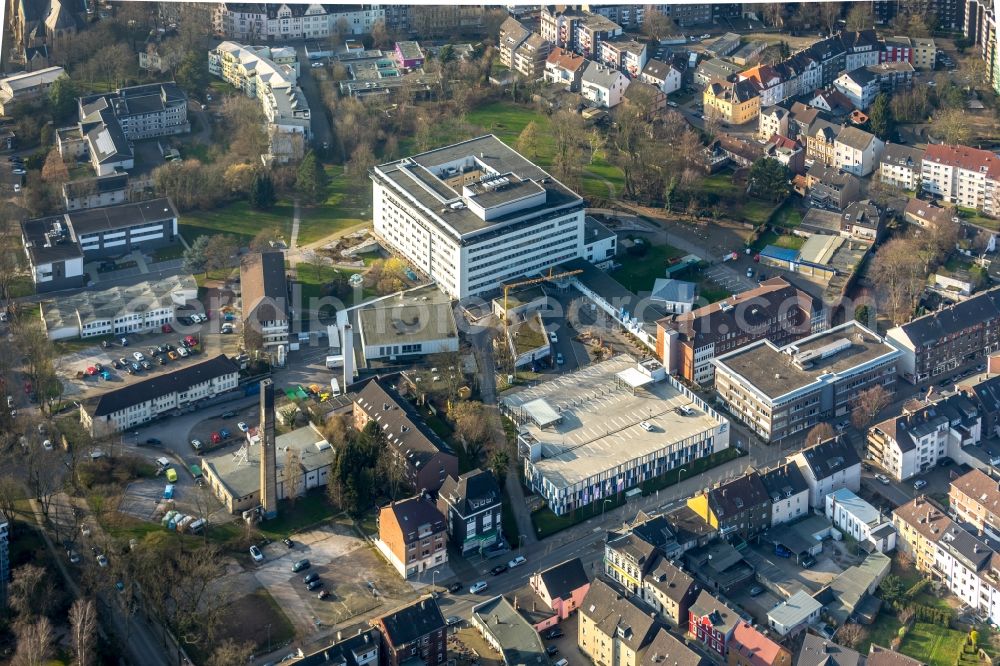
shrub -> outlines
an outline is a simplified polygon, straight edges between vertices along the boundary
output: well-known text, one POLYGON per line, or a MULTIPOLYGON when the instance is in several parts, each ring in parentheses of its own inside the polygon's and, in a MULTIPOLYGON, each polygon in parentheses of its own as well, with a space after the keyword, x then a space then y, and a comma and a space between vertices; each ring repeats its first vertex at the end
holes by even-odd
POLYGON ((925 590, 931 583, 930 579, 924 578, 913 585, 906 591, 904 596, 911 599, 915 597, 925 590))

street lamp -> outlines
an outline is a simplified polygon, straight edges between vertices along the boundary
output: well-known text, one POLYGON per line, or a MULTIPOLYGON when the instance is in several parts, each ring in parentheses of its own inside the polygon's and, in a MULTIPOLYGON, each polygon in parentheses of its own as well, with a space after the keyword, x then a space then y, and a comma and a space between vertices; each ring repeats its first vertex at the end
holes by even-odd
POLYGON ((612 502, 612 500, 608 499, 604 499, 603 503, 602 504, 602 520, 606 509, 606 504, 610 502, 612 502))
POLYGON ((679 484, 681 480, 681 475, 682 473, 688 471, 684 468, 680 468, 678 471, 678 477, 677 484, 679 484))
POLYGON ((431 586, 433 591, 435 588, 435 583, 436 575, 441 572, 438 571, 440 570, 434 570, 432 573, 432 584, 431 586))
POLYGON ((519 541, 518 546, 518 551, 519 549, 520 551, 523 546, 523 541, 526 537, 527 536, 523 534, 519 534, 518 537, 519 541))

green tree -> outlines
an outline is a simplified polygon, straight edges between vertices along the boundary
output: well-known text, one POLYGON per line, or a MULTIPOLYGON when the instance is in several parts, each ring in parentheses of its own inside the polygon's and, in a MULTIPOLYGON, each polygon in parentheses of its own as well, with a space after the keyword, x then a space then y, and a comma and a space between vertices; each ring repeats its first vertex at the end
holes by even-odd
POLYGON ((310 203, 314 203, 318 201, 322 192, 323 178, 323 173, 319 162, 315 154, 310 150, 306 154, 298 168, 295 186, 296 190, 310 203))
POLYGON ((751 167, 748 178, 748 182, 750 193, 759 198, 777 202, 782 200, 788 195, 790 188, 789 184, 790 174, 789 169, 776 160, 764 157, 757 160, 751 167))
POLYGON ((75 83, 67 76, 62 76, 51 85, 48 96, 51 112, 55 121, 59 123, 69 120, 76 110, 79 92, 75 83))
POLYGON ((192 50, 187 53, 176 70, 175 79, 179 85, 189 93, 194 94, 203 94, 210 84, 209 74, 205 62, 203 52, 192 50))
POLYGON ((195 238, 188 249, 184 251, 183 260, 185 270, 191 273, 201 273, 206 272, 208 265, 208 252, 210 245, 210 236, 203 235, 195 238))
POLYGON ((879 138, 884 141, 888 141, 894 132, 895 120, 893 116, 890 99, 888 95, 881 93, 875 99, 869 113, 869 123, 871 131, 879 138))
POLYGON ((250 187, 249 198, 250 205, 255 209, 260 210, 267 210, 274 206, 276 202, 276 196, 272 179, 268 173, 263 171, 258 171, 254 177, 250 187))

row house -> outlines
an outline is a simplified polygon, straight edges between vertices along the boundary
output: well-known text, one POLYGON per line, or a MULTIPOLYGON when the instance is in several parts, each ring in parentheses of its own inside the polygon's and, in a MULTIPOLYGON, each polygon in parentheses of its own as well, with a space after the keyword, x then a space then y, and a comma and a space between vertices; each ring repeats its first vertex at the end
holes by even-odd
POLYGON ((805 185, 810 199, 813 203, 841 211, 860 198, 861 182, 859 178, 849 173, 827 166, 817 165, 809 170, 805 176, 805 185))
POLYGON ((885 228, 886 217, 884 211, 870 200, 866 199, 848 204, 841 217, 840 234, 847 238, 863 240, 874 243, 880 238, 885 228))
POLYGON ((738 74, 738 81, 748 81, 756 91, 760 98, 760 106, 766 107, 781 103, 787 96, 784 92, 784 80, 774 68, 767 65, 759 65, 738 74))
POLYGON ((990 355, 1000 350, 1000 288, 994 288, 952 305, 947 306, 889 330, 885 336, 903 352, 899 362, 899 371, 903 378, 912 383, 919 383, 951 371, 965 364, 983 361, 990 355))
POLYGON ((884 183, 908 191, 916 191, 920 188, 924 149, 890 142, 885 144, 879 160, 879 180, 884 183))
POLYGON ((579 92, 583 72, 589 62, 583 57, 563 48, 557 47, 552 49, 547 57, 543 76, 546 83, 559 84, 567 87, 570 92, 579 92))
POLYGON ((808 106, 816 108, 824 114, 825 119, 841 122, 848 118, 855 109, 854 103, 845 95, 835 88, 817 90, 809 97, 808 106))
POLYGON ((956 215, 954 208, 950 206, 941 207, 916 198, 910 198, 902 214, 906 222, 922 227, 935 229, 958 223, 959 219, 956 215))
POLYGON ((447 518, 447 530, 453 545, 465 556, 479 553, 503 540, 501 533, 501 495, 499 485, 492 472, 482 470, 478 468, 455 477, 449 476, 438 491, 437 508, 447 518))
POLYGON ((776 105, 768 107, 762 108, 759 114, 758 121, 758 138, 766 140, 776 135, 781 137, 794 138, 789 131, 789 123, 790 115, 789 110, 781 106, 776 105))
POLYGON ((825 496, 845 487, 855 493, 860 492, 861 472, 861 459, 852 444, 844 437, 837 436, 800 450, 792 456, 792 461, 800 470, 809 488, 809 505, 815 509, 822 509, 825 505, 825 496))
POLYGON ((576 557, 533 574, 529 580, 530 588, 549 609, 554 612, 557 622, 568 619, 572 613, 580 608, 590 588, 590 580, 580 558, 576 557))
POLYGON ((809 500, 809 486, 800 468, 792 461, 765 471, 760 477, 770 502, 770 527, 794 521, 809 514, 810 505, 809 500))
POLYGON ((825 87, 832 84, 835 78, 845 69, 846 49, 843 42, 839 36, 835 35, 814 43, 808 49, 811 56, 821 64, 821 78, 820 87, 825 87))
POLYGON ((657 321, 657 353, 668 372, 677 374, 689 381, 704 385, 711 383, 716 373, 711 361, 714 357, 764 338, 782 343, 794 340, 826 328, 826 314, 821 304, 780 277, 776 277, 764 281, 756 288, 689 312, 666 317, 657 321))
POLYGON ((606 576, 621 586, 630 594, 641 594, 644 580, 654 565, 659 555, 675 558, 682 550, 668 521, 664 516, 649 516, 641 511, 633 522, 623 524, 622 528, 609 531, 605 541, 604 567, 606 576))
POLYGON ((380 509, 378 520, 379 535, 376 544, 379 550, 390 562, 402 578, 407 579, 444 565, 448 561, 447 544, 448 538, 447 521, 433 503, 422 495, 391 503, 380 509))
POLYGON ((700 493, 687 500, 687 506, 712 527, 718 529, 720 536, 728 539, 731 535, 745 541, 754 538, 771 527, 771 505, 770 496, 761 479, 760 474, 754 471, 727 482, 716 488, 711 489, 706 493, 700 493))
POLYGON ((702 644, 705 649, 725 659, 736 628, 743 622, 739 614, 734 610, 703 589, 689 610, 687 635, 702 644))
POLYGON ((932 500, 921 495, 893 511, 893 523, 898 533, 897 547, 911 556, 918 570, 945 587, 975 611, 995 622, 1000 618, 1000 556, 983 540, 967 531, 932 500))
POLYGON ((633 79, 641 75, 648 60, 647 45, 635 39, 624 37, 617 37, 601 43, 599 56, 599 60, 610 67, 620 70, 633 79))
POLYGON ((901 62, 912 63, 913 57, 912 43, 909 37, 894 36, 885 38, 882 45, 882 49, 879 55, 879 63, 890 63, 901 62))
POLYGON ((843 69, 849 72, 860 68, 878 64, 881 51, 881 45, 875 30, 863 30, 859 31, 845 31, 840 34, 840 39, 843 44, 845 52, 845 57, 843 69))
POLYGON ((903 481, 935 467, 940 460, 946 457, 958 458, 963 447, 978 444, 981 438, 981 420, 977 408, 969 398, 961 394, 955 394, 936 402, 914 401, 904 406, 902 414, 892 417, 874 425, 868 430, 866 444, 869 459, 876 461, 889 475, 899 481, 903 481))
POLYGON ((736 626, 729 644, 729 654, 726 662, 728 666, 792 666, 792 654, 790 650, 769 638, 747 621, 743 621, 736 626))
POLYGON ((787 168, 794 174, 802 174, 805 169, 805 152, 803 148, 797 141, 775 134, 770 139, 764 146, 764 155, 779 162, 787 168))
MULTIPOLYGON (((969 397, 979 408, 982 421, 982 432, 984 438, 993 437, 1000 435, 1000 375, 993 374, 993 376, 985 379, 974 376, 958 385, 958 390, 969 397)), ((1000 357, 994 357, 990 364, 994 366, 1000 363, 1000 357)), ((987 370, 992 373, 996 372, 997 368, 991 367, 987 370)))
POLYGON ((221 3, 213 10, 213 28, 216 34, 224 38, 252 41, 310 39, 322 39, 345 33, 352 35, 370 34, 376 23, 386 19, 386 12, 377 5, 343 5, 276 3, 263 4, 221 3))
POLYGON ((1000 158, 992 152, 960 145, 932 144, 927 146, 921 166, 921 186, 924 191, 962 207, 975 209, 990 215, 1000 213, 1000 158))
POLYGON ((788 109, 788 138, 795 139, 804 145, 806 136, 809 132, 810 127, 817 119, 826 120, 830 120, 819 108, 800 102, 794 102, 788 109))
POLYGON ((672 64, 668 64, 656 59, 650 59, 643 68, 639 78, 643 82, 655 86, 667 95, 681 89, 683 76, 681 71, 672 64))
POLYGON ((448 627, 435 598, 429 596, 370 620, 370 625, 379 630, 381 637, 379 666, 399 666, 418 663, 430 666, 444 663, 448 660, 447 649, 448 627))
POLYGON ((810 160, 826 166, 832 166, 835 162, 835 141, 842 127, 824 119, 818 118, 809 126, 806 135, 806 145, 807 165, 810 160))
POLYGON ((971 525, 978 530, 982 530, 986 535, 995 540, 1000 540, 1000 482, 980 469, 974 469, 950 482, 948 506, 954 513, 956 519, 971 525))
POLYGON ((661 627, 653 612, 638 599, 626 597, 622 592, 600 578, 592 581, 579 612, 577 647, 594 663, 609 666, 639 666, 643 655, 661 627))
POLYGON ((839 131, 834 141, 834 157, 833 166, 848 173, 861 177, 867 176, 878 168, 880 155, 884 146, 884 142, 872 134, 853 126, 846 126, 839 131))

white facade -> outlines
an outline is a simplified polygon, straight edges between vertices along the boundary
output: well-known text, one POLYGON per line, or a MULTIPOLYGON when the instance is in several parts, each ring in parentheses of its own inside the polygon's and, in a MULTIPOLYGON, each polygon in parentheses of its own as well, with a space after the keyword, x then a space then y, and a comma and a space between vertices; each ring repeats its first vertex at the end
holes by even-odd
POLYGON ((768 612, 768 626, 780 636, 787 636, 819 620, 823 606, 805 591, 800 590, 788 599, 768 612))
POLYGON ((539 273, 552 266, 584 255, 584 219, 583 200, 491 135, 375 167, 372 171, 374 231, 382 240, 436 282, 441 290, 453 298, 462 298, 496 290, 503 281, 539 273))
POLYGON ((758 137, 765 140, 769 140, 772 136, 776 135, 788 137, 789 112, 782 107, 771 107, 766 109, 762 109, 758 119, 758 137))
POLYGON ((589 101, 602 108, 613 108, 619 105, 622 101, 625 91, 629 84, 629 80, 625 75, 618 71, 611 70, 596 63, 590 63, 583 74, 581 82, 581 95, 589 101))
POLYGON ((858 147, 841 142, 839 138, 834 142, 834 167, 860 177, 866 176, 873 172, 879 165, 879 158, 884 147, 884 142, 873 136, 868 144, 863 147, 858 147))
POLYGON ((370 34, 374 24, 385 16, 384 9, 371 5, 338 7, 334 5, 312 4, 301 10, 301 5, 285 4, 278 5, 276 10, 269 14, 264 5, 227 4, 222 3, 216 8, 213 20, 216 33, 231 39, 267 39, 271 40, 322 39, 342 31, 350 35, 370 34))
POLYGON ((826 496, 825 515, 837 528, 846 533, 859 543, 869 542, 880 552, 887 552, 895 549, 896 533, 888 518, 882 516, 881 512, 849 490, 844 487, 826 496))
POLYGON ((834 82, 834 87, 848 98, 858 109, 865 110, 871 105, 880 91, 878 77, 870 76, 865 69, 854 74, 846 72, 838 77, 834 82))
POLYGON ((639 77, 641 81, 657 87, 667 95, 680 89, 682 85, 682 76, 681 72, 672 66, 667 68, 665 76, 661 78, 656 77, 643 72, 639 77))
POLYGON ((879 167, 879 180, 892 186, 908 191, 917 191, 921 183, 921 173, 919 165, 910 165, 890 163, 881 160, 879 167))
POLYGON ((771 510, 771 527, 794 521, 809 514, 809 489, 807 486, 805 489, 777 499, 776 502, 772 497, 771 510))
POLYGON ((992 152, 960 146, 931 145, 926 152, 921 167, 921 185, 924 191, 962 207, 975 209, 994 216, 1000 209, 1000 160, 992 152))

